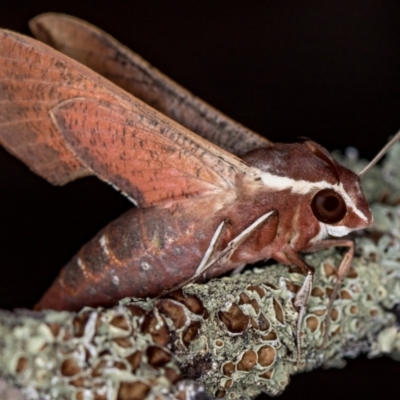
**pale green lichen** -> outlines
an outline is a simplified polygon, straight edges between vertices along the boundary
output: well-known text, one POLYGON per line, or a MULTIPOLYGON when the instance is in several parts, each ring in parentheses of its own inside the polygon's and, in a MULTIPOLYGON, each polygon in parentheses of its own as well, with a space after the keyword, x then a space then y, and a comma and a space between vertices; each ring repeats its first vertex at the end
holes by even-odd
MULTIPOLYGON (((344 357, 366 353, 371 357, 387 354, 400 361, 400 335, 392 309, 400 302, 400 207, 396 207, 400 192, 399 175, 400 145, 396 145, 382 167, 377 167, 364 178, 368 198, 386 202, 372 204, 375 222, 371 229, 355 237, 356 253, 350 273, 344 281, 332 311, 328 345, 320 349, 324 334, 327 303, 335 281, 335 271, 342 258, 341 250, 333 249, 305 256, 306 261, 316 269, 312 294, 303 324, 300 364, 297 363, 296 326, 298 314, 293 304, 293 299, 305 276, 280 265, 254 269, 237 276, 215 280, 203 285, 190 285, 167 298, 147 301, 125 299, 116 307, 108 310, 86 309, 77 314, 62 312, 26 313, 0 313, 0 377, 17 387, 27 399, 92 399, 159 398, 193 398, 204 395, 199 383, 211 397, 251 399, 261 392, 276 395, 284 390, 293 374, 323 366, 342 366, 344 357)), ((361 163, 354 157, 343 162, 359 168, 361 163)))
POLYGON ((78 314, 62 313, 51 312, 34 315, 23 315, 4 313, 0 313, 0 368, 2 377, 10 380, 18 387, 23 387, 22 392, 27 398, 60 399, 123 399, 133 395, 155 397, 154 392, 161 398, 174 398, 181 392, 202 391, 190 383, 174 385, 180 378, 180 371, 176 360, 163 345, 167 345, 168 335, 162 331, 163 326, 158 327, 158 331, 164 333, 161 338, 147 332, 153 320, 146 320, 146 316, 133 315, 126 307, 120 306, 109 310, 83 310, 78 314), (57 314, 56 322, 53 314, 57 314))
MULTIPOLYGON (((330 274, 331 266, 338 266, 342 257, 332 250, 307 257, 307 262, 316 267, 315 288, 320 289, 313 291, 303 329, 302 346, 302 363, 298 367, 296 363, 297 352, 295 337, 297 314, 292 304, 293 292, 288 288, 293 288, 293 284, 300 285, 303 278, 296 273, 290 273, 287 268, 278 267, 256 270, 235 278, 225 278, 202 287, 193 286, 186 289, 188 293, 196 294, 203 302, 210 314, 210 321, 202 325, 199 336, 213 338, 208 344, 208 351, 203 357, 210 357, 210 367, 208 372, 200 377, 200 381, 211 394, 225 396, 231 398, 242 396, 252 398, 262 391, 272 395, 279 394, 287 385, 291 374, 323 366, 340 366, 344 356, 353 356, 368 349, 378 333, 387 326, 392 326, 395 321, 394 315, 385 311, 381 302, 386 299, 387 293, 384 289, 384 274, 378 264, 366 262, 361 258, 356 258, 351 276, 346 279, 341 290, 341 298, 336 301, 330 326, 330 341, 323 351, 319 347, 323 339, 326 308, 335 277, 330 274), (240 334, 231 334, 218 317, 219 312, 230 308, 235 303, 245 315, 259 321, 261 316, 269 321, 269 328, 263 331, 253 326, 250 320, 246 329, 240 334), (238 368, 244 353, 250 350, 257 354, 254 366, 248 370, 238 368), (272 361, 263 366, 260 362, 260 349, 267 346, 275 356, 272 361), (258 311, 251 310, 239 301, 243 293, 256 302, 258 311), (250 285, 264 290, 266 295, 260 298, 257 292, 248 289, 250 285), (228 374, 224 373, 224 365, 231 363, 228 374), (223 346, 215 345, 218 339, 223 342, 223 346), (270 288, 271 283, 276 289, 270 288)), ((188 352, 177 356, 185 366, 185 356, 191 354, 191 347, 188 352)))

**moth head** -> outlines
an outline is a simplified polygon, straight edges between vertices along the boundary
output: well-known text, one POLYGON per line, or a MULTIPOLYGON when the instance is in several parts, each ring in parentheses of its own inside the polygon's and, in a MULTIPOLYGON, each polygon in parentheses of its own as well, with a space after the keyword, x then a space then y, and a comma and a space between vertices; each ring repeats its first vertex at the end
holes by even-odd
POLYGON ((323 231, 333 236, 343 236, 354 230, 362 229, 368 227, 372 221, 372 215, 360 185, 360 179, 357 175, 334 160, 327 150, 315 142, 308 140, 301 143, 287 144, 276 144, 268 148, 256 150, 246 155, 245 160, 255 167, 261 169, 262 182, 272 190, 281 192, 289 207, 302 207, 308 215, 312 214, 320 225, 323 231))
POLYGON ((359 177, 351 171, 341 166, 340 165, 339 172, 340 182, 330 187, 316 189, 311 198, 310 205, 313 214, 323 228, 332 236, 343 236, 352 231, 368 227, 372 222, 372 214, 361 188, 359 177))
POLYGON ((314 157, 324 162, 331 171, 330 176, 325 188, 318 188, 312 195, 310 206, 314 217, 319 221, 321 226, 332 236, 343 236, 352 231, 365 228, 371 224, 373 219, 369 205, 362 190, 359 176, 335 161, 326 149, 314 142, 307 141, 303 143, 310 150, 314 157), (331 181, 333 177, 336 181, 331 181))

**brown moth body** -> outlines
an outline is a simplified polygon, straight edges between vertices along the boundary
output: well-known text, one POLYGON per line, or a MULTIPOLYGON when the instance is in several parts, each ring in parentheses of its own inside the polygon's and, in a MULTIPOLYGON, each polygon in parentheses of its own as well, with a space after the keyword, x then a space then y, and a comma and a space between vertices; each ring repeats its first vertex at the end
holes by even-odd
POLYGON ((77 310, 84 306, 112 305, 123 296, 154 296, 189 279, 196 274, 206 254, 211 253, 205 263, 211 268, 204 271, 208 278, 270 257, 289 265, 296 265, 306 272, 310 269, 297 253, 336 245, 349 247, 346 269, 352 254, 352 244, 345 240, 323 241, 328 235, 343 236, 353 230, 365 228, 371 223, 372 216, 361 189, 358 176, 336 162, 324 148, 312 141, 292 144, 273 144, 224 116, 174 83, 96 28, 73 18, 49 14, 39 17, 32 22, 33 30, 39 37, 109 78, 140 98, 135 97, 81 64, 37 41, 12 32, 0 31, 1 48, 0 53, 0 141, 4 147, 28 164, 34 171, 54 184, 61 184, 92 173, 116 187, 141 208, 129 211, 110 224, 80 250, 62 270, 58 278, 38 303, 38 308, 77 310), (73 48, 77 40, 84 45, 73 48), (247 154, 240 150, 241 141, 247 154))
MULTIPOLYGON (((243 265, 271 258, 290 265, 297 262, 297 252, 309 249, 319 241, 324 233, 320 222, 316 219, 310 206, 316 190, 311 190, 309 194, 291 193, 291 189, 281 190, 269 188, 259 180, 249 181, 238 175, 238 185, 232 196, 225 192, 210 198, 176 200, 171 207, 155 206, 142 209, 132 209, 106 227, 66 265, 53 285, 39 303, 42 308, 52 307, 56 304, 62 304, 62 308, 79 309, 82 304, 110 305, 114 303, 116 298, 133 295, 138 297, 155 296, 191 277, 199 264, 220 221, 229 220, 229 225, 220 243, 218 250, 222 250, 232 238, 236 236, 259 217, 271 209, 278 210, 236 250, 228 262, 214 267, 207 273, 208 278, 214 277, 243 265)), ((298 161, 300 165, 306 159, 309 167, 314 170, 314 183, 318 184, 323 179, 334 185, 336 178, 334 171, 330 171, 331 166, 324 160, 312 154, 308 145, 299 143, 291 145, 275 144, 273 152, 282 147, 299 153, 298 161)), ((372 220, 369 208, 363 196, 359 196, 357 208, 365 211, 365 220, 349 210, 344 221, 338 227, 346 225, 350 230, 368 226, 372 220)), ((267 157, 268 149, 263 148, 261 159, 259 154, 250 154, 243 158, 257 164, 261 170, 272 157, 267 157)), ((332 160, 346 186, 354 186, 352 181, 357 179, 356 175, 332 160)), ((299 167, 289 162, 285 164, 299 171, 299 167)), ((302 172, 309 178, 309 171, 302 172)), ((302 177, 300 173, 297 178, 300 182, 302 177)))

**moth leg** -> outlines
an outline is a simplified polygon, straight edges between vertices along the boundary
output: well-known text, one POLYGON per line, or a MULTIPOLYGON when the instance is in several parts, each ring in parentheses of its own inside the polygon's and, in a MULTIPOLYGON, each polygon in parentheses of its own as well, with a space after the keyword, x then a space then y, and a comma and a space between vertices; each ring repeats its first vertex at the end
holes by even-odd
POLYGON ((165 290, 159 297, 161 297, 181 288, 186 285, 193 282, 202 275, 204 274, 217 263, 229 260, 240 245, 263 223, 269 218, 274 215, 276 215, 276 211, 274 210, 264 214, 260 217, 227 244, 227 246, 214 257, 213 256, 227 225, 227 220, 223 220, 216 230, 204 255, 202 260, 192 277, 184 281, 178 285, 170 289, 165 290))
POLYGON ((246 264, 243 264, 237 267, 232 271, 231 276, 234 276, 240 274, 244 268, 245 268, 246 264))
POLYGON ((301 354, 301 339, 302 325, 311 294, 312 287, 313 283, 314 269, 305 262, 294 250, 289 247, 283 252, 290 263, 298 267, 305 273, 306 273, 306 277, 300 289, 297 293, 294 301, 294 305, 298 310, 299 315, 298 316, 296 330, 297 358, 297 366, 301 365, 300 364, 301 354))
POLYGON ((317 245, 306 251, 319 251, 327 248, 334 247, 347 247, 348 249, 344 255, 337 270, 336 275, 336 281, 331 295, 329 299, 325 321, 325 328, 323 341, 320 348, 324 349, 327 344, 329 336, 329 331, 331 319, 331 314, 333 307, 333 303, 337 296, 344 280, 348 274, 354 254, 354 242, 351 240, 341 239, 343 240, 337 240, 333 239, 331 240, 325 240, 321 242, 317 245))
POLYGON ((191 280, 195 276, 199 276, 206 272, 205 268, 213 258, 219 245, 220 241, 227 226, 229 220, 223 220, 217 228, 204 255, 202 260, 196 270, 191 280))
POLYGON ((229 242, 225 248, 207 264, 203 268, 200 272, 198 267, 195 275, 199 276, 199 275, 204 273, 217 263, 227 261, 231 258, 233 254, 244 241, 257 229, 268 219, 277 214, 277 210, 272 210, 265 214, 260 217, 229 242))

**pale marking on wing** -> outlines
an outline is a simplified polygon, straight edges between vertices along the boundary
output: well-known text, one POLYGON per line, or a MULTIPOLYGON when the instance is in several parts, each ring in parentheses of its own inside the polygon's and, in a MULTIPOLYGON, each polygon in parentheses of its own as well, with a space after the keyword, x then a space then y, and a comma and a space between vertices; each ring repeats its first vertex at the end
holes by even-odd
POLYGON ((289 190, 293 193, 300 194, 307 194, 318 190, 331 189, 341 195, 347 206, 353 210, 355 214, 366 222, 368 222, 368 218, 359 210, 345 190, 342 184, 332 184, 326 181, 312 182, 304 180, 296 180, 291 178, 279 176, 266 172, 261 172, 261 179, 265 186, 278 191, 289 190))

